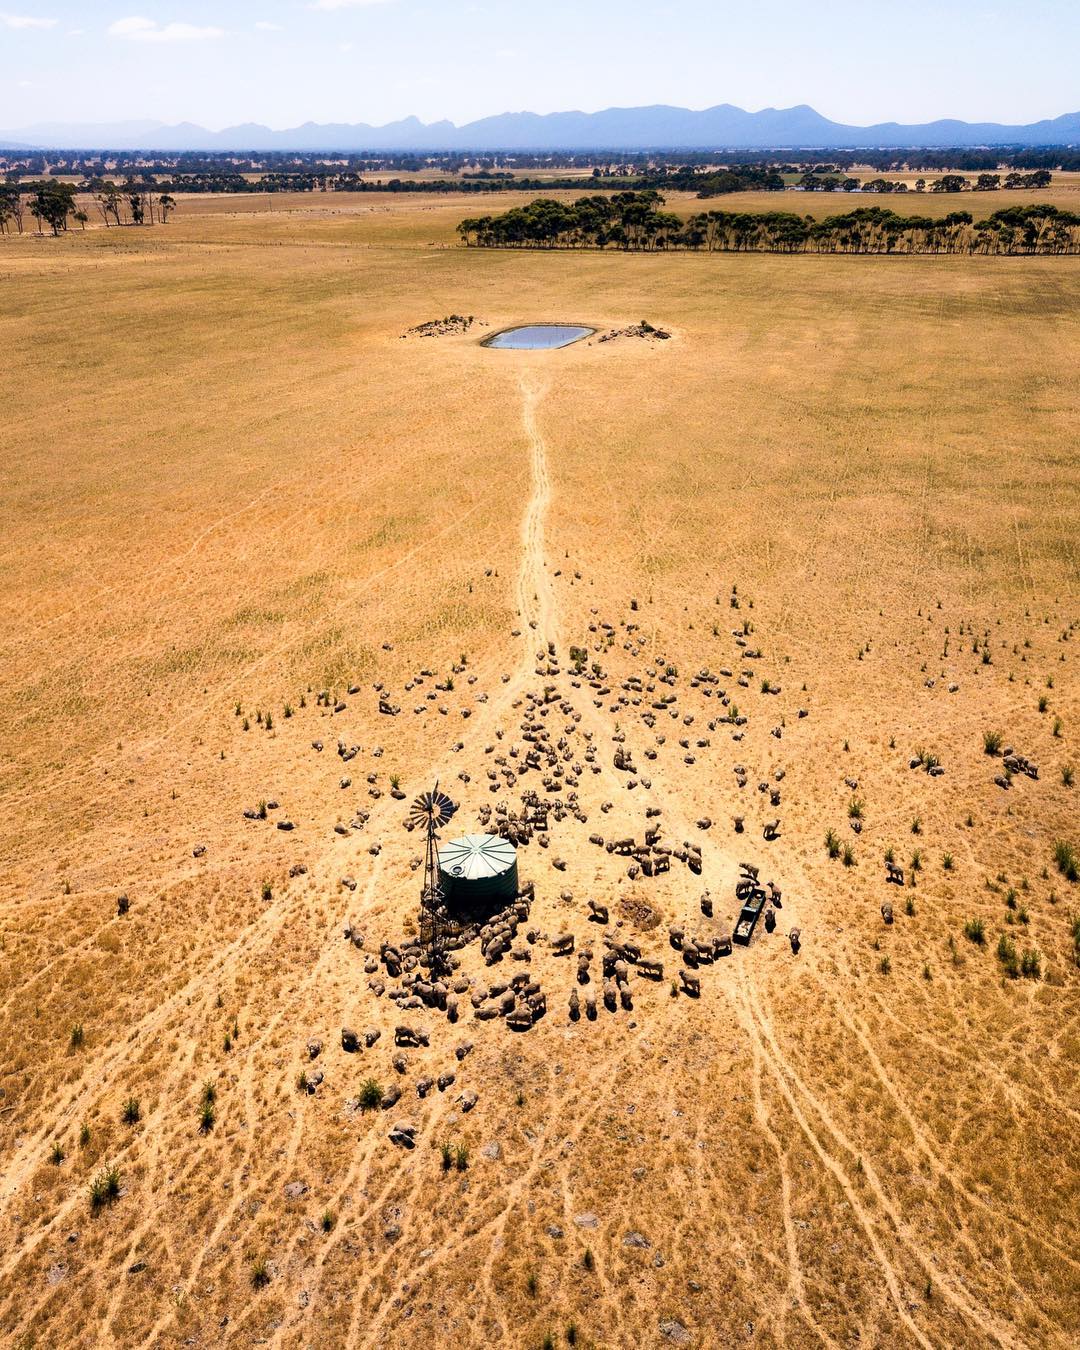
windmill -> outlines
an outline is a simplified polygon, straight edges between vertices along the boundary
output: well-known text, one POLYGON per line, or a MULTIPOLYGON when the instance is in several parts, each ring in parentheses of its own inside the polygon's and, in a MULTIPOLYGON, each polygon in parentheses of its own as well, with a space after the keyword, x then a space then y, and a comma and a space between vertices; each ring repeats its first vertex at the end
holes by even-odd
POLYGON ((430 964, 433 974, 441 964, 442 958, 439 935, 439 919, 444 899, 440 883, 437 844, 437 830, 448 823, 457 810, 457 806, 446 793, 440 792, 437 781, 434 790, 419 795, 411 805, 409 819, 413 827, 424 827, 426 837, 425 850, 424 881, 421 897, 421 935, 426 921, 428 925, 430 964))

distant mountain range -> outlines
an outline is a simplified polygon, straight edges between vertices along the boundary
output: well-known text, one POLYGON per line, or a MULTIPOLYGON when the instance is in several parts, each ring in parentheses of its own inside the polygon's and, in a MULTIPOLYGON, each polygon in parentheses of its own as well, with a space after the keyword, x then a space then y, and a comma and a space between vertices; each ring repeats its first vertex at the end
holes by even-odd
POLYGON ((512 151, 637 150, 956 147, 990 145, 1080 145, 1080 112, 1021 126, 945 119, 923 124, 882 123, 861 128, 830 121, 807 105, 749 112, 727 103, 699 111, 663 105, 541 115, 528 112, 506 113, 457 126, 447 120, 424 124, 413 116, 384 126, 311 123, 279 132, 252 122, 213 132, 189 122, 171 126, 152 121, 93 124, 48 123, 0 133, 0 148, 23 149, 205 150, 210 151, 512 151))

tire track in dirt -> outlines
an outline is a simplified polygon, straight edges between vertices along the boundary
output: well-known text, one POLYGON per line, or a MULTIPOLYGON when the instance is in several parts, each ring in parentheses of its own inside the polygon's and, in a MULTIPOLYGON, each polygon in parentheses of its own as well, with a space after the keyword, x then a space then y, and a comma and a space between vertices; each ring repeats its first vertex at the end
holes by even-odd
POLYGON ((922 1345, 930 1345, 909 1314, 902 1291, 901 1275, 886 1253, 869 1209, 864 1205, 841 1163, 826 1147, 824 1138, 816 1131, 803 1104, 814 1114, 843 1151, 862 1160, 862 1175, 874 1197, 877 1207, 887 1216, 894 1238, 907 1250, 958 1315, 977 1329, 989 1344, 1010 1345, 1016 1337, 1013 1328, 1001 1325, 993 1313, 973 1303, 962 1286, 937 1266, 931 1267, 918 1243, 908 1235, 899 1211, 877 1176, 875 1169, 845 1136, 816 1096, 807 1088, 780 1049, 769 1016, 759 1007, 751 973, 743 970, 739 984, 739 997, 748 1030, 760 1047, 764 1063, 770 1068, 784 1097, 815 1152, 839 1184, 866 1233, 894 1303, 902 1319, 922 1345))
MULTIPOLYGON (((849 1011, 843 999, 836 999, 836 1010, 841 1020, 861 1046, 878 1080, 905 1122, 915 1142, 917 1150, 923 1154, 941 1181, 972 1205, 986 1213, 995 1222, 1012 1224, 1029 1240, 1045 1246, 1060 1259, 1080 1270, 1080 1261, 1023 1220, 994 1208, 982 1197, 965 1186, 955 1169, 944 1163, 931 1138, 891 1079, 875 1050, 864 1025, 854 1013, 849 1011)), ((826 996, 836 993, 823 982, 818 974, 812 970, 811 974, 826 996)), ((1021 1300, 1030 1301, 1024 1289, 1017 1285, 1014 1292, 1021 1300)))

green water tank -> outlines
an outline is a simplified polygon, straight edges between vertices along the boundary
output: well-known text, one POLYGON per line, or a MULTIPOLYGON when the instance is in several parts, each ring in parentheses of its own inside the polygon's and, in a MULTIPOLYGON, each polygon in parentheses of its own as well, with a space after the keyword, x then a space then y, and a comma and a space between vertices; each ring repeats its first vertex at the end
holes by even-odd
POLYGON ((450 907, 496 909, 511 902, 518 894, 517 848, 503 838, 488 834, 469 834, 440 845, 438 852, 440 880, 445 900, 450 907))

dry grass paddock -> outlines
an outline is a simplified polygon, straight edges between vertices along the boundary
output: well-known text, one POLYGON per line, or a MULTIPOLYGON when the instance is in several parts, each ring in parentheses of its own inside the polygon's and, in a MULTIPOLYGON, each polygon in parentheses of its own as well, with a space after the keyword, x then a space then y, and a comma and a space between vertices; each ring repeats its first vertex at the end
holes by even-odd
MULTIPOLYGON (((453 234, 477 199, 186 199, 168 226, 0 241, 5 455, 0 463, 0 1341, 13 1345, 1069 1345, 1080 1335, 1077 1152, 1078 978, 1071 927, 1080 891, 1055 869, 1054 841, 1079 841, 1077 790, 1080 278, 1074 259, 608 256, 464 250, 453 234), (546 681, 534 649, 554 642, 560 677, 599 749, 601 773, 581 785, 589 826, 522 851, 521 874, 536 883, 533 920, 596 944, 621 921, 668 968, 667 925, 698 918, 707 887, 721 918, 734 915, 739 861, 756 863, 783 888, 778 931, 702 970, 700 1000, 635 982, 635 1009, 574 1024, 567 965, 537 944, 549 1012, 529 1033, 437 1015, 403 1079, 391 1067, 394 1010, 367 988, 366 955, 407 930, 416 909, 415 847, 390 775, 410 798, 438 774, 460 801, 463 830, 487 801, 490 746, 546 681), (640 762, 655 733, 614 699, 630 676, 676 670, 680 714, 635 794, 610 767, 616 723, 640 762), (702 846, 703 876, 680 869, 648 881, 586 841, 656 804, 670 841, 702 846), (588 322, 604 332, 649 319, 670 341, 587 341, 556 353, 491 352, 483 334, 519 322, 588 322), (689 676, 731 668, 723 682, 748 720, 737 742, 689 676), (611 686, 603 697, 566 680, 566 651, 585 646, 611 686), (1000 758, 986 755, 992 730, 1041 767, 1002 789, 1000 758), (400 1082, 405 1094, 392 1113, 355 1109, 362 1081, 400 1082), (998 936, 1040 954, 1040 978, 1008 978, 998 936), (452 312, 478 316, 466 334, 402 337, 413 326, 452 312), (418 670, 465 671, 417 716, 418 670), (382 1039, 356 1056, 339 1048, 342 1025, 382 1027, 382 1039), (296 1089, 310 1036, 326 1078, 314 1096, 296 1089), (457 1070, 457 1085, 418 1100, 417 1073, 457 1070), (404 1153, 387 1140, 399 1117, 417 1123, 418 1145, 404 1153), (118 1196, 90 1205, 91 1182, 115 1165, 118 1196), (469 1149, 464 1172, 443 1172, 440 1145, 469 1149), (584 920, 584 897, 611 908, 607 930, 584 920), (884 854, 892 849, 909 884, 885 884, 884 854), (827 830, 852 849, 851 867, 828 857, 827 830), (361 806, 371 812, 362 832, 335 832, 361 806), (365 953, 342 940, 346 919, 365 931, 365 953), (920 750, 944 767, 941 777, 909 767, 920 750), (339 714, 317 704, 329 688, 347 705, 339 714), (377 712, 378 682, 402 711, 377 712), (343 771, 338 736, 361 748, 343 771), (804 941, 796 958, 782 936, 797 925, 804 941), (771 811, 758 780, 783 786, 771 811), (456 1064, 452 1046, 467 1035, 475 1048, 456 1064)), ((491 979, 473 948, 463 969, 491 979)))

